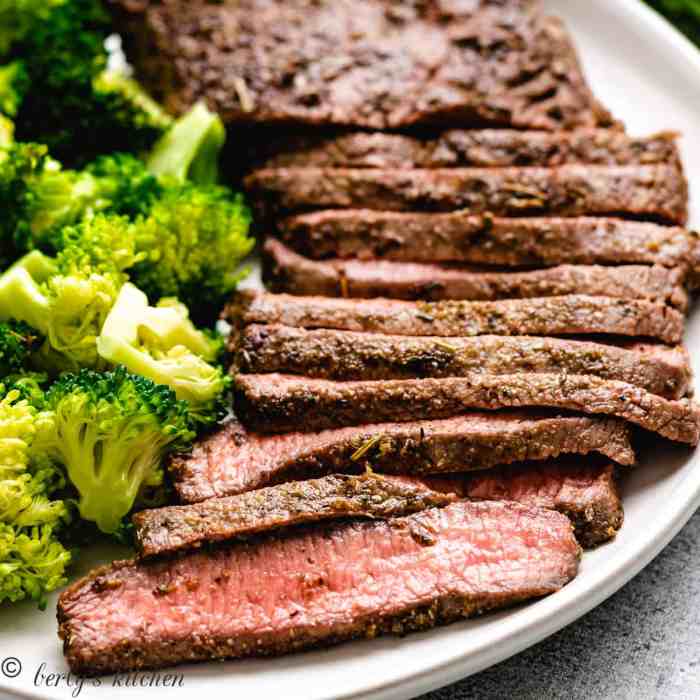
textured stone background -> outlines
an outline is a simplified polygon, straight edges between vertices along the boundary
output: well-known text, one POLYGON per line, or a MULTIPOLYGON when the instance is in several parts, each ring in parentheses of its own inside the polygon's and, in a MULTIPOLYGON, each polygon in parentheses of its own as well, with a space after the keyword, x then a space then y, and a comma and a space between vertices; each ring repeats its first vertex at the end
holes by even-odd
POLYGON ((424 696, 420 700, 618 700, 698 700, 700 695, 700 512, 699 510, 680 533, 654 561, 615 595, 572 625, 517 656, 454 685, 424 696))

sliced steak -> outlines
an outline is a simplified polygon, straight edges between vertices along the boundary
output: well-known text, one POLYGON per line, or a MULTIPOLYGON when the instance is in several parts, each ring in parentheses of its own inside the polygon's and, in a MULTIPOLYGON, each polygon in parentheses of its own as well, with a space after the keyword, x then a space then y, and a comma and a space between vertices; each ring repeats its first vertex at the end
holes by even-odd
POLYGON ((387 521, 354 522, 304 529, 209 551, 192 552, 171 561, 119 562, 96 570, 61 593, 58 606, 59 636, 63 639, 65 656, 72 671, 82 676, 160 667, 183 662, 285 653, 362 637, 421 630, 556 591, 576 575, 580 552, 568 519, 555 511, 522 506, 514 502, 462 502, 387 521))
POLYGON ((553 130, 612 125, 611 115, 596 102, 585 82, 573 46, 561 22, 543 15, 538 0, 487 0, 465 3, 400 0, 334 0, 333 4, 294 0, 240 0, 234 3, 214 3, 203 0, 170 0, 159 3, 110 0, 120 11, 118 28, 125 38, 127 53, 153 94, 178 114, 202 99, 227 122, 250 125, 288 123, 315 125, 345 125, 381 129, 424 123, 507 126, 553 130))
POLYGON ((605 129, 566 132, 518 131, 503 129, 469 130, 453 129, 425 138, 395 134, 355 132, 328 135, 311 132, 297 137, 274 139, 263 148, 265 155, 258 155, 258 167, 269 168, 303 167, 404 169, 413 168, 541 166, 552 167, 573 163, 605 165, 645 165, 657 163, 680 163, 680 156, 676 142, 677 134, 666 132, 643 138, 632 137, 621 131, 605 129))
POLYGON ((442 420, 376 424, 330 430, 317 433, 290 433, 282 435, 264 435, 247 432, 239 423, 232 421, 195 444, 191 453, 174 457, 169 465, 180 500, 185 503, 198 502, 212 497, 231 495, 294 479, 312 478, 334 472, 362 471, 367 463, 380 473, 427 474, 474 470, 528 460, 543 460, 569 453, 582 454, 598 452, 621 464, 632 464, 636 458, 630 444, 628 425, 619 419, 577 416, 558 416, 543 412, 512 411, 495 413, 466 413, 458 417, 442 420))
POLYGON ((142 511, 134 516, 136 546, 140 557, 151 557, 199 547, 226 540, 247 539, 252 535, 316 522, 352 518, 388 518, 448 505, 458 498, 517 501, 523 505, 559 510, 572 520, 578 541, 585 547, 592 547, 613 537, 622 524, 623 511, 614 476, 616 467, 608 461, 592 459, 580 460, 561 459, 540 463, 536 462, 495 468, 483 472, 437 477, 387 476, 369 472, 359 475, 334 474, 316 479, 290 482, 232 496, 208 499, 196 504, 174 506, 142 511))
POLYGON ((230 350, 235 354, 233 370, 252 373, 276 372, 339 380, 369 380, 464 376, 476 372, 495 374, 512 374, 524 372, 583 374, 630 383, 667 398, 680 398, 687 393, 691 376, 688 352, 681 346, 672 347, 647 344, 633 344, 625 348, 587 341, 551 338, 491 336, 464 338, 412 337, 330 330, 309 330, 287 326, 254 324, 245 327, 239 335, 232 334, 230 350))
POLYGON ((276 239, 268 238, 265 244, 263 275, 267 288, 276 293, 369 298, 378 296, 410 300, 493 300, 582 294, 634 299, 640 298, 669 303, 683 310, 687 309, 688 295, 683 285, 686 275, 685 269, 637 265, 610 266, 562 265, 552 268, 524 271, 486 271, 442 264, 406 263, 377 260, 368 261, 339 259, 317 261, 301 256, 276 239))
POLYGON ((209 499, 200 503, 184 506, 174 506, 142 511, 134 516, 136 545, 140 556, 150 556, 199 547, 208 543, 250 536, 254 534, 308 523, 345 518, 385 518, 405 515, 432 507, 443 507, 454 501, 456 496, 432 489, 419 481, 367 473, 360 475, 335 474, 312 480, 293 482, 265 488, 229 497, 209 499))
POLYGON ((249 429, 260 432, 316 431, 345 426, 397 421, 443 418, 459 415, 467 410, 491 410, 532 407, 560 409, 595 415, 600 414, 622 418, 671 440, 696 445, 700 437, 700 406, 687 399, 671 401, 629 384, 585 375, 527 373, 511 375, 493 375, 477 373, 466 377, 344 382, 277 374, 239 375, 235 381, 235 403, 237 415, 249 429))
POLYGON ((365 210, 328 210, 288 217, 277 222, 278 235, 296 251, 310 258, 334 258, 382 259, 403 262, 457 262, 481 265, 512 266, 548 266, 562 264, 620 264, 631 263, 700 268, 700 249, 697 236, 681 228, 610 218, 496 218, 459 212, 445 214, 384 212, 365 210))
POLYGON ((611 334, 624 336, 656 338, 667 343, 678 343, 682 337, 685 317, 676 310, 657 302, 579 295, 514 300, 414 302, 385 299, 348 299, 313 296, 307 297, 251 291, 239 293, 225 312, 236 328, 251 323, 281 324, 305 328, 322 328, 404 335, 456 336, 501 335, 568 335, 611 334))
POLYGON ((546 462, 512 465, 475 473, 441 477, 400 477, 423 483, 431 489, 473 499, 517 501, 523 505, 555 509, 567 515, 573 522, 577 539, 585 547, 593 547, 612 538, 621 527, 623 520, 623 507, 615 480, 615 466, 609 462, 600 460, 561 459, 546 462))
POLYGON ((611 166, 564 165, 557 168, 412 169, 404 170, 305 168, 264 169, 255 171, 245 179, 245 185, 260 216, 269 220, 283 212, 316 208, 367 209, 385 211, 427 210, 441 212, 465 209, 471 214, 491 213, 502 216, 549 215, 565 216, 614 215, 651 219, 666 223, 683 224, 687 221, 687 183, 681 170, 676 165, 611 166))

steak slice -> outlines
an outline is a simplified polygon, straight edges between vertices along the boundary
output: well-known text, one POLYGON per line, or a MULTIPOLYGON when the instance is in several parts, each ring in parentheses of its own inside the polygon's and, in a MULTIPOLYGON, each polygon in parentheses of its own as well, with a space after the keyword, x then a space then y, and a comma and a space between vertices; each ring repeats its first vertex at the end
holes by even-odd
POLYGON ((512 500, 525 505, 559 510, 572 520, 578 541, 584 546, 592 547, 613 537, 622 524, 623 510, 614 477, 615 466, 607 461, 589 459, 584 461, 563 460, 498 467, 482 472, 439 477, 415 477, 379 475, 369 472, 359 475, 334 474, 317 479, 291 482, 227 497, 208 499, 199 503, 141 511, 134 516, 136 547, 140 557, 148 557, 201 547, 214 542, 246 538, 254 534, 316 522, 348 518, 383 518, 400 516, 432 507, 444 507, 459 497, 481 500, 512 500))
POLYGON ((687 399, 671 401, 629 384, 585 375, 527 373, 511 375, 492 375, 477 373, 466 377, 344 382, 277 374, 239 375, 235 381, 235 403, 237 415, 249 429, 260 432, 316 431, 345 426, 392 421, 406 421, 452 417, 471 409, 486 410, 533 407, 568 410, 592 415, 603 414, 624 419, 671 440, 696 445, 700 437, 700 406, 687 399))
POLYGON ((455 501, 455 495, 433 490, 422 482, 368 473, 361 475, 334 474, 313 480, 293 482, 265 488, 229 497, 209 499, 200 503, 183 506, 174 506, 142 511, 134 516, 136 546, 140 556, 145 557, 199 547, 208 543, 244 537, 254 534, 304 524, 347 517, 386 518, 409 514, 432 507, 441 507, 455 501))
POLYGON ((512 266, 548 266, 562 264, 620 264, 631 263, 700 268, 700 260, 697 236, 681 228, 610 218, 503 218, 471 215, 465 212, 439 213, 422 213, 377 212, 363 209, 321 211, 280 219, 277 223, 277 235, 296 251, 310 258, 333 257, 367 259, 379 258, 402 262, 458 262, 481 265, 512 266))
POLYGON ((431 489, 472 499, 516 501, 527 506, 555 509, 567 515, 573 523, 578 541, 585 547, 594 547, 612 538, 621 527, 624 515, 622 503, 615 480, 615 466, 608 461, 559 459, 552 461, 504 466, 481 472, 439 477, 400 477, 423 483, 431 489))
POLYGON ((169 561, 118 562, 96 570, 62 592, 57 613, 66 658, 72 671, 83 676, 161 667, 183 662, 285 653, 362 637, 421 630, 557 591, 577 574, 580 552, 568 518, 554 511, 522 506, 511 502, 462 502, 386 521, 353 522, 303 529, 224 547, 211 552, 197 551, 169 561))
POLYGON ((567 32, 558 20, 544 16, 538 0, 483 0, 464 4, 447 1, 417 3, 412 0, 336 0, 332 3, 311 3, 306 0, 244 0, 216 4, 203 0, 170 0, 163 2, 109 0, 118 9, 118 29, 124 36, 127 52, 150 91, 172 111, 180 113, 202 99, 227 122, 250 125, 289 123, 312 125, 343 125, 383 129, 422 123, 507 126, 552 130, 612 125, 610 114, 591 96, 567 32))
POLYGON ((480 336, 473 338, 412 337, 330 330, 309 330, 280 325, 263 325, 253 324, 245 327, 240 334, 231 336, 230 349, 235 354, 233 372, 265 373, 274 372, 337 380, 372 380, 462 376, 480 371, 492 374, 513 374, 524 372, 583 374, 630 383, 667 398, 680 398, 687 393, 691 376, 688 352, 681 346, 671 347, 647 344, 633 344, 623 347, 578 340, 516 336, 480 336))
POLYGON ((266 285, 273 292, 300 295, 336 296, 369 298, 378 296, 410 300, 490 300, 583 294, 635 299, 640 298, 668 303, 682 310, 687 309, 688 295, 683 285, 686 275, 684 268, 636 265, 609 266, 561 265, 557 267, 525 271, 493 271, 451 266, 444 264, 406 263, 378 260, 366 261, 337 259, 318 262, 301 256, 274 238, 268 238, 265 244, 263 274, 266 285))
POLYGON ((503 129, 470 130, 453 129, 426 138, 384 133, 353 132, 327 135, 312 132, 291 138, 287 136, 267 143, 258 156, 258 167, 269 168, 299 167, 404 169, 415 168, 538 166, 554 167, 574 163, 605 165, 646 165, 656 163, 680 163, 680 156, 676 142, 677 133, 665 132, 642 138, 632 137, 621 131, 604 129, 565 132, 519 131, 503 129))
POLYGON ((629 439, 629 427, 619 419, 578 416, 558 416, 543 412, 512 411, 495 413, 465 413, 459 417, 441 420, 376 424, 330 430, 317 433, 290 433, 282 435, 263 435, 249 432, 234 420, 195 444, 191 453, 174 456, 169 465, 180 500, 187 504, 213 497, 231 495, 290 480, 312 478, 334 472, 363 471, 367 462, 380 473, 407 474, 429 474, 475 470, 516 462, 547 459, 568 453, 583 454, 598 452, 621 464, 633 464, 635 457, 629 439))
POLYGON ((274 219, 279 213, 316 208, 367 209, 385 211, 442 211, 465 210, 472 214, 490 213, 505 216, 542 215, 574 216, 593 215, 619 215, 681 225, 687 222, 687 183, 681 170, 675 165, 600 166, 573 164, 552 168, 531 167, 523 168, 388 169, 281 168, 257 170, 245 178, 245 185, 260 216, 274 219))
POLYGON ((415 302, 385 299, 348 299, 313 296, 307 297, 252 291, 238 293, 225 312, 236 328, 251 323, 281 324, 305 328, 322 328, 403 335, 458 336, 466 337, 482 335, 570 335, 611 334, 624 336, 656 338, 667 343, 680 343, 684 328, 684 317, 680 312, 661 303, 644 300, 615 299, 607 297, 578 295, 495 301, 461 301, 415 302))

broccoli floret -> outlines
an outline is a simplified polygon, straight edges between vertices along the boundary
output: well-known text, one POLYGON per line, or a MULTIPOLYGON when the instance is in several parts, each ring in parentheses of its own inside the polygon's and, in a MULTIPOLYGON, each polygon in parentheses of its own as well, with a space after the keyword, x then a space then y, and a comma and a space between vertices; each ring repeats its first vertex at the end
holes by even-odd
POLYGON ((130 374, 122 367, 102 373, 87 370, 62 377, 49 390, 46 397, 46 410, 54 416, 54 444, 44 440, 41 446, 66 467, 69 479, 79 492, 78 510, 83 518, 95 522, 103 532, 110 533, 118 530, 124 516, 128 514, 142 489, 160 484, 163 478, 162 460, 170 452, 188 446, 195 434, 190 430, 187 403, 177 400, 173 391, 144 377, 130 374))
POLYGON ((83 221, 78 226, 65 228, 62 232, 63 247, 54 259, 38 251, 27 254, 0 277, 0 320, 16 319, 25 322, 47 338, 33 360, 37 366, 53 374, 63 371, 74 371, 81 367, 101 367, 104 363, 97 354, 96 339, 126 277, 122 270, 133 265, 140 258, 134 253, 131 238, 124 235, 125 219, 100 215, 83 221))
POLYGON ((31 31, 26 32, 22 40, 14 43, 10 56, 23 62, 29 81, 29 88, 19 106, 17 117, 17 139, 25 141, 37 141, 47 145, 52 155, 67 165, 81 165, 92 160, 99 154, 121 151, 141 152, 148 150, 168 126, 170 120, 133 83, 107 70, 108 58, 105 41, 111 32, 110 19, 99 0, 68 0, 52 8, 45 21, 33 23, 31 31))
POLYGON ((94 98, 97 106, 109 117, 112 124, 129 136, 131 150, 140 151, 154 144, 173 124, 173 117, 165 112, 161 106, 151 98, 137 81, 116 70, 106 69, 93 80, 94 98))
POLYGON ((15 259, 25 252, 37 248, 47 252, 55 252, 61 245, 62 227, 76 223, 99 212, 107 212, 134 217, 148 210, 150 205, 162 192, 162 187, 141 161, 128 154, 117 154, 101 157, 81 171, 62 169, 59 163, 47 156, 45 147, 34 144, 17 143, 0 152, 0 207, 11 214, 0 226, 6 259, 15 259))
POLYGON ((70 561, 70 554, 56 538, 55 534, 69 519, 69 511, 65 502, 51 498, 65 483, 62 471, 35 449, 37 434, 53 421, 23 398, 19 390, 0 388, 0 466, 0 602, 5 600, 16 601, 29 597, 44 605, 45 594, 66 582, 65 570, 70 561))
POLYGON ((29 360, 33 352, 37 350, 42 341, 40 335, 26 323, 14 320, 0 323, 0 376, 4 376, 25 371, 29 366, 29 360))
POLYGON ((149 211, 151 204, 162 195, 163 187, 157 178, 149 172, 143 162, 130 154, 118 153, 100 157, 86 167, 86 171, 96 178, 99 184, 100 196, 105 211, 134 218, 149 211))
POLYGON ((152 204, 149 214, 138 218, 134 224, 135 248, 145 256, 129 273, 132 281, 152 299, 173 295, 187 305, 196 322, 211 325, 218 310, 247 271, 238 269, 241 262, 254 248, 254 239, 248 235, 251 218, 240 194, 233 195, 228 189, 214 185, 203 186, 185 185, 165 187, 161 197, 152 204))
POLYGON ((145 294, 130 283, 125 283, 105 322, 97 341, 97 349, 100 356, 112 365, 124 365, 129 370, 173 388, 178 398, 188 401, 192 418, 200 424, 213 423, 221 417, 225 392, 229 385, 229 379, 217 361, 221 348, 221 341, 197 330, 189 319, 186 307, 174 300, 166 300, 156 307, 151 307, 145 294))
POLYGON ((225 129, 221 120, 217 115, 209 111, 204 103, 198 102, 187 113, 178 119, 153 147, 147 159, 148 169, 156 175, 173 178, 179 182, 189 181, 203 185, 216 183, 218 179, 218 159, 226 137, 225 129))
POLYGON ((16 237, 18 230, 25 220, 26 212, 34 199, 29 183, 35 175, 42 172, 46 164, 47 154, 45 147, 37 144, 25 143, 12 143, 8 146, 0 149, 0 210, 4 213, 0 222, 0 241, 2 245, 0 252, 0 262, 4 268, 11 261, 22 244, 17 242, 16 237))

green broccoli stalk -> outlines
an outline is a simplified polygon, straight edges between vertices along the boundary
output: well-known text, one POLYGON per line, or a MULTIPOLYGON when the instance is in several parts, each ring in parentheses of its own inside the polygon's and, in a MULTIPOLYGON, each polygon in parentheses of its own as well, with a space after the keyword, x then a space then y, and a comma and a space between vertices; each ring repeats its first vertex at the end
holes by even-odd
POLYGON ((118 532, 123 519, 132 508, 139 494, 144 488, 159 485, 163 479, 162 460, 170 452, 188 446, 195 434, 190 430, 187 404, 177 400, 173 391, 144 377, 130 374, 121 366, 104 374, 86 370, 62 377, 47 392, 46 409, 54 417, 53 439, 43 439, 41 444, 56 460, 65 465, 70 480, 79 493, 78 510, 84 519, 94 521, 104 533, 118 532))
POLYGON ((147 159, 147 165, 150 171, 157 176, 166 176, 181 182, 188 180, 197 184, 215 184, 218 179, 218 159, 226 137, 225 129, 220 118, 209 110, 203 102, 198 102, 184 116, 178 119, 153 147, 147 159))
POLYGON ((41 607, 45 606, 45 594, 66 582, 65 571, 71 559, 70 554, 54 536, 69 520, 69 512, 65 502, 52 499, 52 495, 64 487, 65 482, 62 472, 42 454, 34 452, 37 434, 52 420, 39 412, 23 397, 19 389, 2 390, 0 404, 0 600, 18 601, 28 597, 38 601, 41 607))
POLYGON ((165 300, 155 307, 151 307, 145 294, 130 283, 125 283, 97 339, 97 351, 102 358, 113 365, 124 365, 128 370, 142 375, 173 389, 178 398, 188 402, 192 418, 200 424, 214 423, 222 413, 224 394, 229 385, 229 379, 216 360, 222 349, 221 339, 211 337, 196 329, 189 319, 186 307, 174 300, 165 300))

